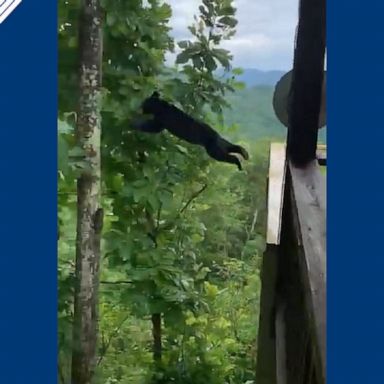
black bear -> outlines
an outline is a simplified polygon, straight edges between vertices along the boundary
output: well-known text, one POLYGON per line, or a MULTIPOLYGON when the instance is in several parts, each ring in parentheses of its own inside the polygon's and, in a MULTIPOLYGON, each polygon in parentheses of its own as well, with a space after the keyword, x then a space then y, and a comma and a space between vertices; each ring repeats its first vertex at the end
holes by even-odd
POLYGON ((238 158, 230 153, 238 153, 246 160, 250 157, 247 152, 243 147, 231 143, 223 138, 213 129, 208 125, 202 122, 197 121, 176 107, 161 99, 158 92, 155 92, 143 102, 142 107, 143 113, 153 115, 152 119, 142 122, 134 124, 135 128, 143 132, 158 133, 165 129, 179 138, 191 143, 203 146, 206 150, 210 157, 218 161, 236 164, 241 171, 242 169, 241 164, 238 158))

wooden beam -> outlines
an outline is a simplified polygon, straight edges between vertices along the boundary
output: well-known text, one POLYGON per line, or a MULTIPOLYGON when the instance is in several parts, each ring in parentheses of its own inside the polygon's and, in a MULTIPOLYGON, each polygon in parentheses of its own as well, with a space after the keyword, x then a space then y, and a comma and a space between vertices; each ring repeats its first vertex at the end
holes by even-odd
POLYGON ((300 169, 294 166, 292 162, 288 162, 290 185, 290 193, 292 212, 292 216, 298 244, 303 249, 302 256, 299 260, 299 266, 304 286, 305 301, 308 309, 310 327, 315 353, 318 383, 325 383, 326 371, 326 194, 324 178, 315 159, 304 168, 300 169))
POLYGON ((308 323, 307 314, 308 312, 305 301, 304 290, 299 265, 299 260, 303 258, 303 253, 301 242, 298 241, 296 229, 297 225, 292 213, 291 184, 291 178, 289 172, 289 167, 287 167, 286 189, 284 195, 284 201, 279 258, 278 262, 277 295, 279 302, 285 303, 285 311, 284 319, 286 331, 285 337, 287 384, 309 384, 304 381, 305 360, 307 355, 306 348, 309 338, 308 323))
POLYGON ((276 335, 276 370, 277 384, 287 384, 287 378, 286 355, 286 335, 285 312, 285 304, 281 303, 278 303, 276 313, 275 323, 276 335))
POLYGON ((261 286, 260 311, 258 337, 258 347, 256 375, 256 382, 259 384, 276 384, 276 348, 275 325, 275 310, 276 282, 278 270, 278 257, 283 203, 284 185, 286 169, 286 147, 285 143, 271 143, 270 150, 270 159, 268 181, 267 212, 268 212, 267 223, 267 247, 264 253, 261 271, 261 286))
POLYGON ((266 251, 264 252, 261 273, 261 285, 259 327, 257 345, 256 380, 257 384, 276 384, 276 354, 275 321, 275 306, 276 284, 278 256, 278 247, 274 245, 267 245, 266 251))
POLYGON ((268 215, 267 220, 267 244, 272 244, 276 245, 280 243, 281 220, 282 214, 283 198, 286 168, 286 147, 285 143, 271 143, 270 150, 270 159, 268 181, 268 196, 267 211, 268 215))
POLYGON ((296 44, 294 55, 294 63, 292 83, 289 101, 290 105, 288 139, 288 147, 287 149, 289 157, 297 166, 305 166, 310 161, 316 159, 316 149, 318 133, 319 114, 321 105, 321 100, 323 81, 325 48, 326 42, 326 30, 325 26, 326 16, 325 0, 300 0, 299 19, 296 44))

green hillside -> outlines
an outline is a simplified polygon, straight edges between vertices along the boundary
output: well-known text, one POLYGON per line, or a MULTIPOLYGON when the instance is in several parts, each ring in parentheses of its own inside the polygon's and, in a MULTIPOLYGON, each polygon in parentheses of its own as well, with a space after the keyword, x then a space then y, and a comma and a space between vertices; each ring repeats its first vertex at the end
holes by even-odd
MULTIPOLYGON (((274 89, 272 86, 255 86, 257 87, 246 88, 235 93, 229 96, 228 100, 232 108, 225 111, 224 116, 225 124, 230 125, 235 124, 239 126, 238 135, 245 138, 255 140, 268 138, 278 140, 283 140, 286 135, 286 128, 280 123, 275 115, 272 104, 273 93, 274 89)), ((326 143, 326 128, 322 128, 319 133, 319 142, 326 143)))
MULTIPOLYGON (((242 68, 242 73, 236 76, 237 80, 244 83, 249 87, 262 86, 275 86, 279 80, 285 73, 285 71, 277 70, 273 70, 265 71, 254 68, 242 68)), ((229 74, 223 71, 218 71, 218 76, 231 77, 230 72, 229 74)))

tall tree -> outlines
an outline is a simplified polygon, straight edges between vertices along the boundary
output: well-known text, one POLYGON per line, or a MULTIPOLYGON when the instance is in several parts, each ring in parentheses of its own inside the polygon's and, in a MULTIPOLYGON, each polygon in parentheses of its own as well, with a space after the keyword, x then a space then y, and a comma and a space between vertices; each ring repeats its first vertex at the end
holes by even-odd
POLYGON ((77 145, 83 160, 81 173, 77 181, 77 218, 75 290, 73 339, 74 346, 72 360, 72 384, 91 384, 96 358, 98 303, 99 270, 100 260, 100 238, 103 220, 103 212, 100 206, 100 194, 101 186, 100 173, 101 103, 101 73, 102 51, 102 21, 99 0, 83 0, 80 14, 79 27, 79 94, 76 133, 77 145))

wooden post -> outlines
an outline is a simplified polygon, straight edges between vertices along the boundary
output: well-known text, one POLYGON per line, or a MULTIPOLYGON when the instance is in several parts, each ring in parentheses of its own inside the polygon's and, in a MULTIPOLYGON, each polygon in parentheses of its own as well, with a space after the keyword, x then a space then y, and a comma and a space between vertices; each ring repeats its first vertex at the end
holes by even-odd
POLYGON ((320 167, 315 159, 303 168, 296 168, 291 161, 286 163, 285 144, 271 144, 268 190, 267 248, 264 255, 261 275, 262 285, 259 327, 256 381, 262 384, 325 384, 326 357, 325 352, 326 338, 326 239, 325 216, 326 207, 325 188, 325 180, 320 171, 320 167))
POLYGON ((316 161, 312 161, 303 169, 296 168, 293 164, 289 162, 290 192, 292 218, 297 244, 301 249, 302 256, 298 258, 299 268, 302 281, 306 307, 308 315, 309 329, 314 350, 317 370, 316 374, 319 383, 325 383, 326 373, 326 190, 323 176, 316 161))
POLYGON ((275 323, 276 335, 276 372, 277 384, 287 384, 287 370, 286 363, 287 359, 286 352, 286 335, 285 312, 285 303, 278 303, 277 306, 275 323))
POLYGON ((294 56, 294 63, 292 83, 290 95, 288 142, 288 153, 291 160, 298 166, 304 166, 310 161, 316 159, 316 151, 318 132, 319 113, 320 111, 322 90, 324 67, 324 60, 326 40, 326 11, 325 0, 300 0, 299 19, 297 38, 294 56))
POLYGON ((268 213, 267 222, 267 247, 263 257, 263 261, 261 275, 262 286, 260 302, 260 313, 258 339, 258 347, 256 377, 257 384, 277 384, 277 352, 281 355, 281 348, 277 351, 276 346, 275 321, 276 301, 276 290, 278 267, 278 256, 280 240, 281 224, 283 204, 283 197, 286 168, 286 148, 285 143, 272 143, 270 149, 270 162, 268 180, 268 185, 267 208, 268 213))

